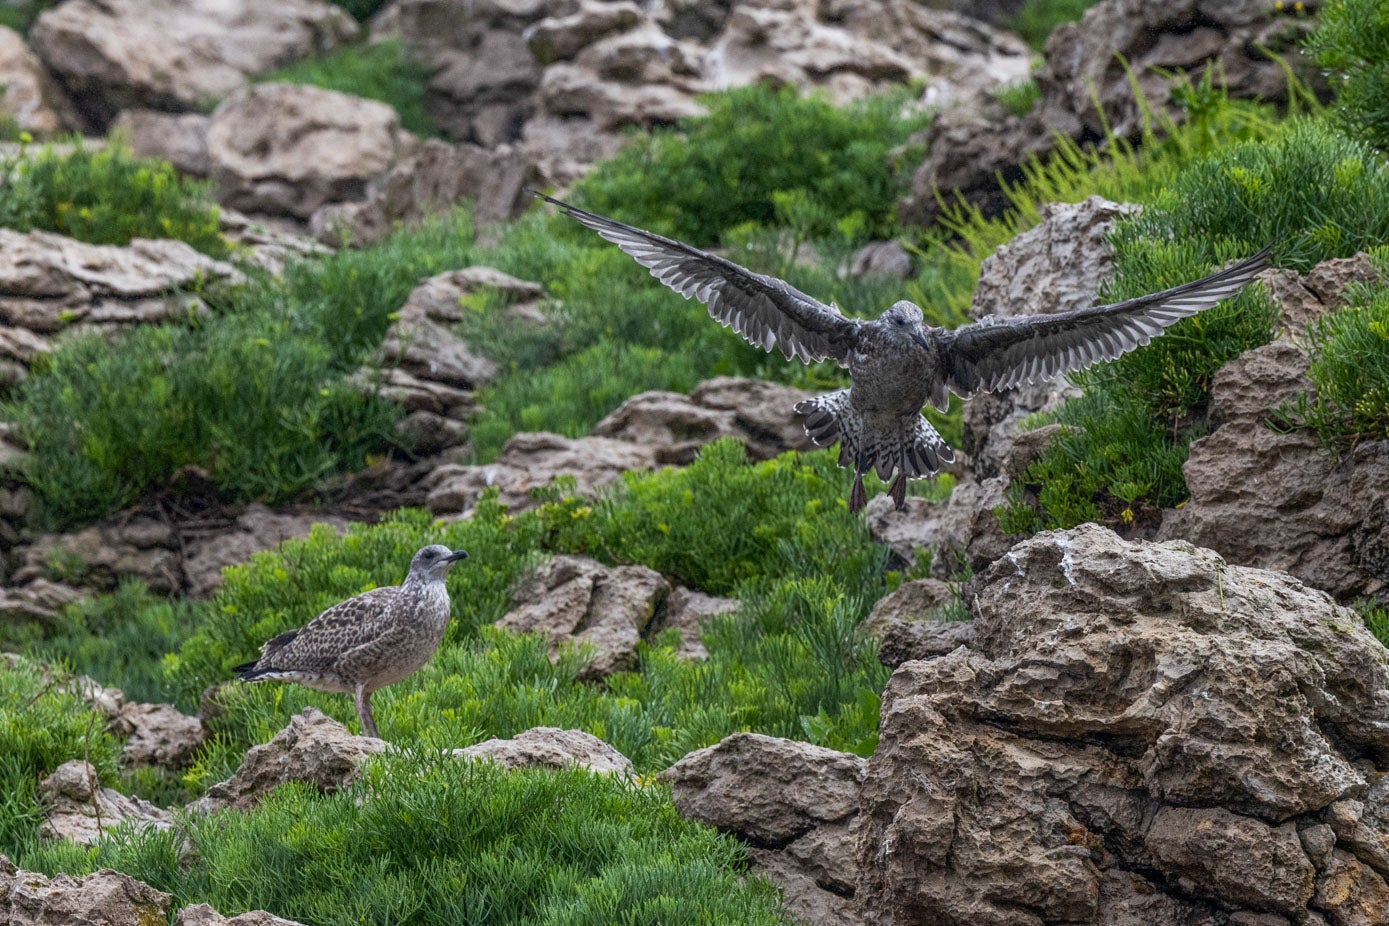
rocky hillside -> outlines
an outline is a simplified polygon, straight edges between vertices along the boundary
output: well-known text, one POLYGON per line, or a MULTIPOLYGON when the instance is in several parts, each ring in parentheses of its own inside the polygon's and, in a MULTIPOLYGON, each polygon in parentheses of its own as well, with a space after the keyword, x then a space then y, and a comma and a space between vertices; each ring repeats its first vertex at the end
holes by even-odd
POLYGON ((14 924, 754 923, 1177 926, 1371 926, 1389 916, 1389 315, 1389 28, 1380 3, 854 0, 11 0, 0 5, 0 853, 0 915, 14 924), (957 457, 896 509, 871 475, 868 511, 848 513, 849 474, 806 439, 795 403, 848 382, 833 364, 802 366, 748 346, 607 243, 531 198, 528 187, 717 252, 866 318, 908 298, 937 326, 1119 302, 1197 278, 1273 244, 1273 265, 1242 293, 1112 364, 927 412, 957 457), (229 679, 262 643, 351 595, 401 581, 414 550, 432 542, 471 552, 449 577, 452 623, 428 666, 373 698, 381 739, 360 737, 351 697, 229 679))

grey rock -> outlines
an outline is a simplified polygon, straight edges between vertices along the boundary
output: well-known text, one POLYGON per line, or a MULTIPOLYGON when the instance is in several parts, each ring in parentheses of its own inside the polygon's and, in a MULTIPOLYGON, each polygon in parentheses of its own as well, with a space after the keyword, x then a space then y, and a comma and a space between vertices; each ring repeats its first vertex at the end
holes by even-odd
POLYGON ((0 621, 13 624, 37 623, 42 625, 55 626, 68 605, 75 603, 85 597, 85 593, 78 589, 39 577, 23 585, 0 588, 0 621))
POLYGON ((501 501, 515 512, 532 506, 531 490, 550 486, 560 476, 574 477, 576 493, 587 495, 618 481, 624 471, 653 469, 656 465, 654 452, 649 448, 623 441, 594 437, 571 439, 547 432, 518 434, 509 440, 494 463, 485 465, 444 464, 435 468, 424 481, 427 507, 437 515, 456 515, 470 510, 488 487, 498 486, 501 501))
POLYGON ((223 207, 219 213, 220 232, 232 245, 241 247, 248 262, 276 276, 283 275, 286 265, 295 261, 319 258, 331 253, 330 249, 313 239, 286 228, 273 226, 264 221, 252 219, 244 214, 223 207))
POLYGON ((133 155, 143 158, 155 158, 169 161, 181 173, 203 178, 212 171, 207 142, 210 118, 202 113, 171 113, 148 109, 126 109, 119 114, 111 126, 111 134, 128 138, 133 155))
POLYGON ((36 138, 52 138, 80 128, 80 121, 72 105, 37 56, 18 33, 7 27, 0 27, 0 85, 6 89, 0 100, 0 112, 9 117, 19 130, 29 132, 36 138))
POLYGON ((466 748, 453 750, 455 758, 492 761, 509 770, 536 767, 561 769, 568 768, 583 768, 598 774, 635 775, 631 761, 606 742, 582 730, 569 730, 552 727, 536 727, 518 734, 510 739, 490 739, 466 748))
POLYGON ((360 28, 344 10, 323 0, 243 0, 234 4, 213 0, 72 0, 41 13, 29 36, 41 59, 80 103, 84 115, 93 129, 102 131, 120 109, 140 107, 172 111, 196 111, 244 86, 249 76, 327 51, 356 39, 360 28))
POLYGON ((126 823, 139 828, 168 829, 174 824, 170 813, 140 798, 126 796, 110 788, 101 788, 95 767, 78 758, 64 763, 39 783, 39 792, 46 804, 45 818, 39 829, 39 835, 44 838, 63 839, 82 845, 94 845, 104 833, 126 823))
POLYGON ((205 796, 189 806, 191 810, 207 813, 230 807, 244 809, 255 805, 265 794, 288 781, 304 781, 324 792, 336 791, 354 779, 361 764, 369 758, 385 751, 388 746, 383 740, 353 735, 340 723, 328 717, 316 708, 309 707, 290 719, 289 724, 267 743, 252 747, 232 777, 211 787, 205 796))
POLYGON ((120 872, 103 869, 81 878, 60 874, 52 877, 36 872, 20 870, 4 856, 0 854, 0 920, 12 926, 146 926, 167 921, 172 897, 120 872))
POLYGON ((262 910, 249 911, 229 918, 223 916, 206 903, 186 906, 175 915, 174 926, 305 926, 299 922, 281 918, 262 910))
POLYGON ((1095 922, 1175 926, 1238 913, 1315 923, 1308 902, 1334 922, 1371 922, 1385 882, 1373 868, 1338 848, 1318 872, 1298 837, 1338 806, 1357 825, 1370 814, 1339 802, 1384 803, 1368 786, 1389 736, 1389 683, 1383 649, 1352 612, 1286 575, 1228 565, 1212 552, 1183 543, 1127 543, 1103 528, 1087 525, 1068 531, 1045 532, 1016 546, 976 579, 973 601, 975 639, 970 649, 898 666, 884 695, 879 746, 869 763, 860 801, 857 900, 870 922, 1095 922), (1157 882, 1136 873, 1159 870, 1168 876, 1157 882))
POLYGON ((222 583, 222 570, 226 567, 248 561, 254 553, 270 549, 287 540, 308 536, 313 527, 322 524, 326 530, 341 532, 348 523, 345 519, 326 514, 301 514, 273 511, 260 504, 252 504, 225 529, 208 536, 191 538, 185 542, 183 563, 184 585, 188 594, 195 597, 209 597, 222 583))
POLYGON ((615 672, 635 668, 636 650, 660 605, 670 593, 670 584, 658 573, 640 565, 608 567, 588 558, 565 555, 552 558, 527 577, 513 596, 513 610, 497 621, 497 627, 519 633, 540 633, 549 639, 553 655, 568 645, 593 649, 581 676, 597 679, 615 672))
POLYGON ((405 152, 406 142, 396 111, 387 104, 313 86, 264 82, 230 93, 213 112, 207 135, 208 152, 220 202, 237 210, 309 219, 324 204, 363 198, 369 181, 387 170, 405 152))
POLYGON ((128 703, 124 705, 112 725, 113 731, 127 739, 122 752, 122 762, 128 765, 151 765, 174 769, 187 765, 204 740, 206 733, 199 718, 185 715, 169 704, 128 703))
POLYGON ((645 636, 652 639, 671 630, 678 631, 680 640, 675 653, 684 659, 701 660, 707 658, 708 653, 700 639, 701 628, 711 618, 736 612, 741 605, 737 600, 709 595, 700 591, 680 586, 674 588, 659 608, 645 636))

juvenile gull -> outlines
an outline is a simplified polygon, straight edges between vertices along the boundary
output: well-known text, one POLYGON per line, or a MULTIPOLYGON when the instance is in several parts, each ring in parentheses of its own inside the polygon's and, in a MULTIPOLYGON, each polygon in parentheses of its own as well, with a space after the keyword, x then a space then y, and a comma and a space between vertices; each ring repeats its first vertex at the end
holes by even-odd
POLYGON ((280 634, 265 644, 258 660, 235 667, 234 672, 244 681, 278 680, 298 683, 319 691, 353 693, 363 736, 378 737, 369 699, 374 691, 409 677, 429 660, 441 643, 450 618, 450 604, 444 579, 454 563, 467 557, 467 552, 436 544, 422 547, 412 559, 409 574, 401 585, 373 589, 327 609, 303 627, 280 634))
POLYGON ((840 441, 839 465, 854 467, 855 477, 848 507, 855 513, 867 504, 862 476, 871 469, 884 480, 897 471, 889 490, 899 511, 905 506, 906 479, 928 476, 953 459, 953 452, 919 411, 927 403, 946 411, 950 391, 964 398, 1048 378, 1118 357, 1151 341, 1171 325, 1236 294, 1270 263, 1271 248, 1207 277, 1157 293, 1117 303, 1049 315, 985 318, 954 330, 925 326, 921 308, 910 301, 897 301, 874 322, 845 317, 835 305, 820 302, 779 279, 751 271, 719 256, 536 193, 623 250, 675 292, 706 304, 712 317, 766 352, 778 347, 787 358, 815 362, 831 358, 850 370, 851 386, 798 403, 794 411, 806 415, 805 430, 817 447, 840 441))

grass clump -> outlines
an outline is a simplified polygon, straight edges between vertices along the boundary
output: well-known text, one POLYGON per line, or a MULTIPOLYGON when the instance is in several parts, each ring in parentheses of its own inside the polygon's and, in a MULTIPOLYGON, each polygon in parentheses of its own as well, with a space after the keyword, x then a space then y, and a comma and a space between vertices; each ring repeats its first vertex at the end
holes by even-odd
POLYGON ((69 678, 62 672, 47 673, 39 666, 24 660, 10 664, 0 656, 0 853, 14 858, 37 846, 37 830, 44 817, 37 793, 38 782, 64 762, 85 757, 103 777, 114 775, 119 745, 105 730, 105 720, 94 713, 71 688, 69 678))
POLYGON ((1325 445, 1340 450, 1356 441, 1389 439, 1389 287, 1376 286, 1360 292, 1360 297, 1348 308, 1317 320, 1308 328, 1307 341, 1311 358, 1309 376, 1315 388, 1311 394, 1302 396, 1283 414, 1293 422, 1316 431, 1325 445))
POLYGON ((1014 115, 1020 117, 1026 116, 1041 99, 1041 90, 1035 79, 1030 79, 1001 87, 994 92, 995 99, 1009 112, 1014 115))
MULTIPOLYGON (((1135 219, 1121 224, 1112 236, 1119 273, 1102 295, 1109 302, 1173 287, 1271 243, 1277 245, 1277 264, 1304 270, 1325 259, 1348 256, 1389 239, 1389 170, 1375 151, 1319 123, 1303 123, 1288 135, 1270 142, 1249 142, 1213 154, 1189 166, 1135 219)), ((1174 505, 1187 496, 1181 469, 1190 440, 1202 432, 1211 379, 1223 363, 1270 338, 1277 308, 1258 287, 1173 327, 1147 347, 1071 376, 1087 395, 1064 406, 1054 419, 1076 429, 1058 438, 1015 486, 1003 520, 1006 531, 1025 532, 1094 520, 1119 525, 1144 519, 1144 511, 1174 505), (1024 500, 1023 485, 1039 492, 1036 509, 1024 500)))
POLYGON ((5 159, 0 165, 4 181, 4 196, 0 196, 0 225, 22 231, 38 229, 56 232, 91 243, 124 245, 137 237, 178 239, 213 257, 226 257, 230 248, 219 232, 218 211, 207 184, 182 178, 168 162, 136 158, 124 144, 112 143, 98 150, 80 146, 62 153, 51 147, 5 159))
POLYGON ((275 790, 255 811, 184 821, 184 832, 138 834, 104 841, 93 854, 58 846, 29 862, 43 868, 86 871, 113 866, 174 895, 174 907, 206 901, 228 915, 257 908, 322 926, 373 924, 486 924, 490 926, 606 926, 610 924, 784 924, 775 890, 748 871, 737 841, 677 815, 666 790, 582 771, 502 770, 491 764, 460 761, 446 755, 398 755, 371 761, 360 780, 337 794, 321 797, 311 787, 294 783, 275 790), (184 853, 185 836, 194 852, 184 853))
MULTIPOLYGON (((578 187, 578 200, 604 215, 619 213, 630 223, 701 246, 717 243, 727 230, 747 222, 770 227, 776 219, 775 194, 808 196, 837 223, 853 223, 866 238, 893 235, 895 203, 904 174, 892 171, 889 153, 925 125, 926 116, 902 117, 904 95, 885 95, 839 108, 816 96, 802 97, 794 87, 775 89, 759 84, 704 97, 709 115, 683 122, 679 129, 644 136, 590 174, 578 187)), ((817 236, 833 233, 833 226, 815 227, 817 236)))
POLYGON ((58 0, 16 0, 16 2, 7 2, 0 5, 0 24, 25 35, 33 23, 41 13, 57 4, 58 0))
POLYGON ((1008 27, 1021 36, 1036 52, 1042 52, 1051 33, 1060 25, 1080 20, 1085 12, 1100 0, 1026 0, 1008 27))
MULTIPOLYGON (((423 136, 437 136, 440 130, 425 113, 424 98, 429 69, 415 59, 397 38, 367 44, 344 46, 320 58, 303 60, 271 73, 258 76, 258 80, 312 85, 386 103, 396 110, 405 129, 423 136)), ((364 7, 372 4, 357 4, 364 7)))
POLYGON ((1332 74, 1337 95, 1332 114, 1347 130, 1382 150, 1389 150, 1389 8, 1380 0, 1333 0, 1320 10, 1320 25, 1308 37, 1307 46, 1317 63, 1332 74))

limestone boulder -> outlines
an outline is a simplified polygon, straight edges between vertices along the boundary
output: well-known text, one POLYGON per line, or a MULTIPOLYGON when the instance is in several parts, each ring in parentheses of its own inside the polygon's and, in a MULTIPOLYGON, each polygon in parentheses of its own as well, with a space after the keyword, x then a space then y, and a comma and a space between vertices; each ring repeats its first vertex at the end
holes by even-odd
POLYGON ((186 592, 195 597, 209 597, 222 584, 222 571, 225 567, 247 562, 254 553, 274 548, 284 541, 308 536, 316 524, 335 532, 341 532, 347 525, 347 519, 329 514, 278 512, 254 503, 224 528, 207 534, 184 536, 182 567, 186 592))
POLYGON ((247 262, 275 276, 282 276, 288 263, 320 258, 333 252, 330 248, 292 228, 284 227, 292 223, 283 220, 271 225, 264 216, 254 219, 234 210, 223 207, 219 212, 219 230, 231 245, 240 248, 247 262))
POLYGON ((786 910, 798 919, 815 924, 851 924, 863 922, 853 900, 858 873, 854 853, 854 828, 866 763, 863 758, 806 743, 757 734, 736 733, 709 747, 689 754, 659 776, 670 785, 679 813, 737 835, 749 844, 749 854, 757 868, 782 888, 786 910))
POLYGON ((360 765, 369 758, 385 751, 387 746, 383 740, 353 735, 341 724, 310 706, 290 719, 289 724, 267 743, 252 747, 233 777, 211 787, 205 796, 189 806, 193 810, 207 813, 230 807, 244 809, 254 805, 266 794, 280 785, 290 781, 307 782, 325 793, 338 790, 353 780, 360 765))
POLYGON ((880 742, 866 772, 860 800, 857 901, 870 923, 1130 923, 1165 926, 1202 922, 1375 922, 1389 913, 1369 832, 1383 833, 1382 776, 1389 733, 1389 655, 1353 612, 1285 574, 1230 565, 1213 552, 1184 542, 1125 542, 1107 529, 1087 524, 1069 531, 1044 532, 1018 545, 976 579, 972 648, 898 666, 884 694, 880 742))
POLYGON ((657 465, 686 465, 693 461, 702 446, 722 437, 733 436, 744 442, 752 459, 769 459, 786 451, 815 449, 793 409, 796 403, 810 397, 810 393, 766 381, 729 377, 721 377, 701 383, 688 395, 669 392, 648 392, 631 397, 594 427, 593 435, 631 442, 653 450, 657 465))
POLYGON ((509 770, 536 767, 561 769, 570 768, 583 768, 598 774, 635 775, 635 770, 630 760, 604 741, 582 730, 569 730, 551 727, 536 727, 518 734, 510 739, 490 739, 466 748, 453 750, 455 758, 491 761, 509 770))
POLYGON ((125 578, 138 578, 155 592, 172 593, 182 589, 183 577, 179 559, 179 537, 172 525, 161 519, 137 516, 96 525, 74 533, 43 535, 17 551, 17 564, 10 578, 12 589, 29 588, 51 577, 92 589, 112 590, 125 578))
POLYGON ((361 29, 341 7, 319 0, 70 0, 40 14, 29 36, 41 59, 74 97, 92 129, 103 131, 119 110, 139 107, 176 112, 197 111, 245 86, 249 76, 329 51, 356 38, 361 29))
POLYGON ((36 872, 18 869, 6 856, 0 855, 0 920, 12 926, 143 926, 166 922, 173 897, 121 872, 103 869, 81 878, 60 874, 52 877, 36 872))
POLYGON ((39 783, 39 792, 46 805, 45 818, 39 829, 39 835, 44 838, 67 840, 82 845, 94 845, 105 833, 125 823, 136 827, 166 829, 174 824, 170 813, 140 798, 126 796, 113 789, 100 787, 96 768, 79 759, 64 763, 39 783))
POLYGON ((561 476, 573 477, 575 493, 589 495, 620 480, 622 473, 633 470, 648 470, 657 466, 653 449, 624 441, 595 437, 572 439, 546 432, 523 432, 509 439, 495 463, 480 465, 445 464, 437 467, 425 478, 426 506, 437 515, 457 515, 471 509, 487 488, 498 486, 500 501, 514 511, 528 509, 533 503, 531 491, 550 486, 561 476))
POLYGON ((513 609, 496 623, 497 627, 517 633, 539 633, 549 638, 554 655, 567 646, 592 650, 582 674, 586 678, 598 678, 635 667, 637 649, 658 608, 670 593, 670 584, 656 571, 637 565, 609 567, 585 557, 564 555, 552 558, 528 577, 513 595, 513 609))
POLYGON ((128 765, 151 765, 174 769, 187 765, 203 742, 206 735, 199 717, 185 715, 169 704, 128 703, 124 705, 112 725, 113 732, 127 738, 122 753, 122 762, 128 765))
POLYGON ((49 337, 67 330, 113 330, 130 325, 180 319, 206 310, 199 298, 176 291, 215 281, 239 282, 243 276, 230 264, 207 257, 181 241, 170 239, 136 239, 126 246, 91 244, 53 233, 35 230, 25 233, 0 228, 0 320, 11 328, 0 340, 3 356, 26 365, 52 347, 49 337))
POLYGON ((1275 408, 1309 389, 1308 358, 1296 344, 1282 339, 1243 354, 1216 373, 1212 388, 1211 419, 1218 425, 1213 433, 1194 442, 1183 470, 1191 497, 1182 507, 1165 513, 1158 535, 1163 538, 1184 538, 1214 549, 1232 562, 1287 571, 1345 601, 1366 597, 1385 600, 1389 590, 1389 441, 1362 442, 1338 457, 1326 451, 1313 431, 1272 429, 1268 422, 1275 408))
POLYGON ((15 624, 28 624, 33 623, 49 626, 55 626, 68 606, 86 597, 84 592, 71 586, 40 577, 20 586, 0 588, 0 622, 15 624))
POLYGON ((230 93, 213 112, 207 134, 208 156, 221 203, 244 212, 289 216, 307 220, 325 204, 364 198, 369 181, 388 170, 406 151, 406 140, 397 112, 387 104, 313 86, 273 82, 253 85, 230 93))
POLYGON ((7 27, 0 27, 0 85, 6 89, 0 97, 0 112, 12 119, 15 127, 40 139, 51 138, 80 129, 80 121, 72 104, 36 55, 17 32, 7 27))
POLYGON ((950 578, 963 572, 980 570, 1008 551, 1013 539, 1003 532, 995 511, 1006 502, 1007 476, 1001 475, 981 480, 964 478, 954 487, 948 500, 943 502, 909 497, 904 511, 898 511, 886 494, 870 499, 866 512, 866 521, 874 539, 890 546, 896 563, 908 568, 915 566, 922 551, 930 554, 931 575, 936 578, 950 578))
POLYGON ((262 910, 249 911, 232 917, 224 917, 208 904, 196 904, 185 907, 177 913, 174 919, 174 926, 305 926, 299 922, 281 918, 262 910))
POLYGON ((675 653, 682 658, 696 660, 705 659, 708 655, 700 637, 704 624, 714 618, 736 612, 740 607, 740 603, 734 599, 715 596, 693 589, 677 585, 658 608, 646 635, 651 640, 669 631, 675 631, 680 637, 675 653))
POLYGON ((1385 275, 1371 256, 1363 252, 1348 258, 1323 261, 1305 274, 1282 268, 1272 268, 1261 273, 1258 278, 1265 286, 1274 302, 1279 306, 1279 323, 1281 331, 1292 337, 1303 335, 1311 322, 1344 307, 1346 289, 1353 284, 1373 284, 1385 281, 1385 275))
POLYGON ((132 153, 138 157, 167 160, 181 173, 197 177, 206 177, 212 172, 207 139, 211 119, 203 113, 173 113, 150 109, 126 109, 117 116, 111 127, 111 135, 128 140, 132 153))
POLYGON ((933 658, 951 652, 960 646, 969 646, 973 639, 973 625, 971 621, 945 620, 944 609, 957 599, 957 591, 940 579, 926 578, 907 582, 878 601, 869 615, 860 626, 860 632, 879 639, 879 659, 885 666, 894 667, 909 660, 933 658))

